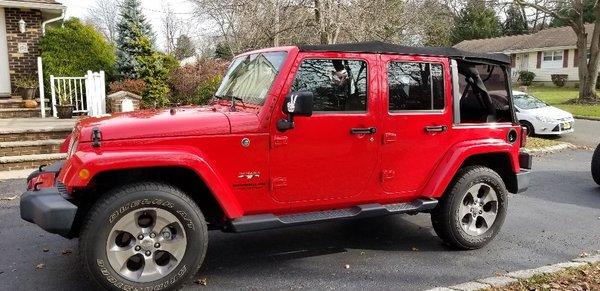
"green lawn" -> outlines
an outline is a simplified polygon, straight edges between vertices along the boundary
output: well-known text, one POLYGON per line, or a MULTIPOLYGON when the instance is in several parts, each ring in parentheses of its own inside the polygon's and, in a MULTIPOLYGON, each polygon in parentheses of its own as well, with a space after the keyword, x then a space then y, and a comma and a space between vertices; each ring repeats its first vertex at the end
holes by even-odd
POLYGON ((552 86, 538 87, 532 86, 528 88, 528 93, 532 94, 550 105, 560 108, 571 113, 576 116, 589 117, 595 117, 600 118, 600 105, 583 105, 565 104, 568 100, 577 98, 578 94, 578 89, 574 88, 561 88, 552 86))

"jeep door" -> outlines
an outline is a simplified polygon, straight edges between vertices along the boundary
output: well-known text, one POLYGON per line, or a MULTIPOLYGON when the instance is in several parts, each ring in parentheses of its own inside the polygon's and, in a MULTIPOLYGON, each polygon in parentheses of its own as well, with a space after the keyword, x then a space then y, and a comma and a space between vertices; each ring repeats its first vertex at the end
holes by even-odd
POLYGON ((452 143, 449 133, 452 124, 451 105, 451 89, 449 64, 447 58, 382 55, 383 80, 382 85, 383 106, 382 113, 384 123, 382 128, 383 142, 381 149, 382 168, 381 177, 382 189, 388 194, 396 194, 407 197, 417 193, 422 189, 440 160, 452 143))
MULTIPOLYGON (((272 196, 278 202, 300 202, 324 204, 336 203, 335 199, 355 197, 363 193, 374 174, 378 158, 379 144, 374 137, 378 123, 376 116, 376 80, 372 71, 377 63, 377 55, 329 53, 300 53, 292 70, 296 74, 290 74, 273 115, 272 146, 270 155, 272 196), (313 113, 310 117, 296 116, 294 128, 283 132, 276 129, 276 121, 286 117, 282 110, 283 101, 289 92, 309 91, 314 94, 313 113)), ((353 199, 343 199, 347 202, 353 199)))

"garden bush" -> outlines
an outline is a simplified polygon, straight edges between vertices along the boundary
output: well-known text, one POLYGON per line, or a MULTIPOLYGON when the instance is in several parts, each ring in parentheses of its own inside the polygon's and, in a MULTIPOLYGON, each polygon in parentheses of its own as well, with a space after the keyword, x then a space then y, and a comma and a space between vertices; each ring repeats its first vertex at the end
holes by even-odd
POLYGON ((535 74, 535 73, 528 71, 519 71, 519 75, 518 79, 522 85, 526 86, 530 86, 536 75, 535 74))
POLYGON ((197 63, 184 66, 179 68, 173 72, 169 80, 172 93, 171 98, 171 103, 184 105, 191 104, 206 104, 217 90, 223 75, 228 66, 228 62, 220 60, 208 59, 200 59, 197 63))
POLYGON ((551 79, 554 85, 555 85, 558 87, 564 87, 568 79, 568 75, 566 74, 551 74, 551 79))
POLYGON ((140 79, 126 79, 121 81, 116 81, 109 84, 109 94, 121 91, 126 91, 140 96, 146 91, 147 85, 145 81, 140 79))
POLYGON ((63 26, 49 27, 45 35, 41 41, 41 48, 44 67, 44 72, 48 81, 48 75, 61 76, 67 76, 71 77, 82 76, 89 70, 97 72, 102 70, 106 72, 107 77, 110 79, 114 71, 116 57, 114 47, 105 40, 101 33, 95 30, 93 26, 84 24, 77 18, 72 18, 65 21, 63 26))

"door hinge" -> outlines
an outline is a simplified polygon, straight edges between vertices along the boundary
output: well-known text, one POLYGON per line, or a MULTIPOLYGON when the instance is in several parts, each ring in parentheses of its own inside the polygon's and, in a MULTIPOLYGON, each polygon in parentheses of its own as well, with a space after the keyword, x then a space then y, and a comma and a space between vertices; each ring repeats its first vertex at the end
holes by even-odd
POLYGON ((385 182, 394 178, 395 174, 395 171, 393 170, 383 170, 381 174, 381 181, 384 182, 385 182))
POLYGON ((397 137, 396 133, 390 133, 388 132, 384 134, 383 143, 384 144, 386 144, 396 142, 397 138, 397 137))
POLYGON ((271 181, 271 191, 272 191, 277 188, 287 187, 287 178, 285 177, 273 177, 271 181))
POLYGON ((278 147, 279 146, 283 146, 288 144, 288 137, 286 136, 275 135, 273 138, 272 143, 272 148, 278 147))

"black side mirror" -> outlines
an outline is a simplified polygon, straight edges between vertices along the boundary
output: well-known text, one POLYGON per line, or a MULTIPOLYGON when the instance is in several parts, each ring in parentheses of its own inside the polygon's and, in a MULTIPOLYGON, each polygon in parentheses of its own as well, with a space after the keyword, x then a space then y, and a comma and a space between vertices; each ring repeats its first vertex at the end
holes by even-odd
POLYGON ((314 96, 312 92, 302 91, 297 92, 291 92, 286 98, 285 102, 283 106, 283 111, 288 114, 288 119, 283 119, 278 121, 277 126, 280 131, 285 131, 294 128, 294 122, 293 118, 295 115, 304 116, 311 116, 312 112, 313 102, 314 96))

